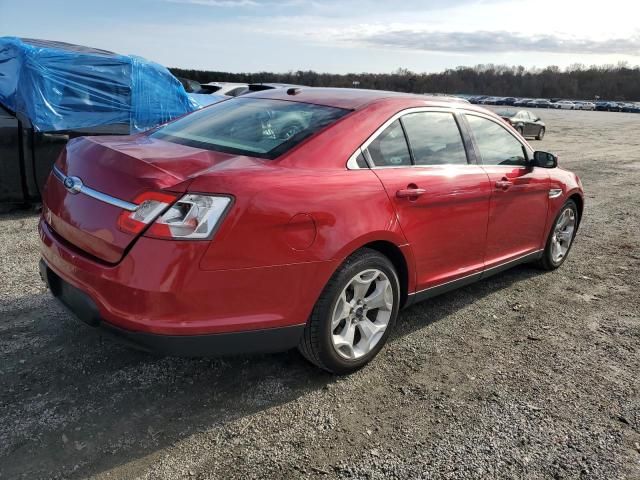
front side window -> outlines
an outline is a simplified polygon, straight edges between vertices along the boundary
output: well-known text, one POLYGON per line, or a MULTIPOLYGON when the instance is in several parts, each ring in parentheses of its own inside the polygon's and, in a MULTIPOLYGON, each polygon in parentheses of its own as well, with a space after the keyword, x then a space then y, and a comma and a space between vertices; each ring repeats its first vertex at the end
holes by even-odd
POLYGON ((281 100, 257 99, 240 97, 224 101, 187 115, 156 130, 151 137, 198 148, 269 159, 273 159, 289 150, 310 136, 338 120, 350 111, 345 109, 281 100))
POLYGON ((367 150, 372 161, 375 166, 389 167, 406 166, 411 166, 411 158, 405 136, 399 120, 395 120, 380 134, 369 144, 367 150))
POLYGON ((452 113, 442 112, 419 112, 408 114, 402 117, 402 122, 406 132, 416 165, 467 164, 466 153, 458 126, 452 113))
POLYGON ((503 127, 492 121, 484 118, 473 115, 466 115, 469 124, 481 156, 483 164, 488 165, 518 165, 525 166, 527 162, 526 152, 524 146, 512 135, 503 127))

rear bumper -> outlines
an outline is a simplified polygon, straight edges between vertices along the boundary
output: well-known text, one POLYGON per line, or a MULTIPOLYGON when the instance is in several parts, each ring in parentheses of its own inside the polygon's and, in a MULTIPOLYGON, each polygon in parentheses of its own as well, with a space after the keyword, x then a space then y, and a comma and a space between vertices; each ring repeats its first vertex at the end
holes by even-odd
POLYGON ((165 335, 133 331, 118 327, 104 320, 100 315, 98 306, 86 293, 65 281, 46 265, 45 260, 40 260, 40 274, 55 298, 77 318, 90 326, 99 328, 111 336, 126 344, 145 351, 176 356, 195 357, 241 353, 262 353, 283 351, 297 347, 304 330, 304 325, 297 325, 275 328, 260 329, 240 332, 215 334, 193 335, 165 335))
MULTIPOLYGON (((90 257, 60 238, 42 218, 39 225, 42 258, 45 264, 43 272, 53 293, 85 322, 125 333, 143 343, 162 343, 173 337, 196 337, 214 335, 221 339, 220 351, 236 351, 236 346, 229 346, 221 335, 254 332, 244 338, 268 339, 281 335, 273 329, 283 329, 284 341, 273 339, 274 347, 257 349, 261 351, 282 350, 296 345, 295 333, 301 331, 324 285, 335 269, 335 262, 317 262, 212 271, 199 269, 198 263, 209 242, 174 242, 140 237, 118 265, 108 265, 90 257)), ((258 351, 253 348, 243 348, 237 351, 258 351)), ((183 340, 189 345, 196 340, 183 340)))

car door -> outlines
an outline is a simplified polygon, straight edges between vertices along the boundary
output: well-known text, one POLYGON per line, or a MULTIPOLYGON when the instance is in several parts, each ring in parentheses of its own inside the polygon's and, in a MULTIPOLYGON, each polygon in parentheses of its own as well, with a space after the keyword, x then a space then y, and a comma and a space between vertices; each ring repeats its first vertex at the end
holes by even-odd
POLYGON ((395 208, 400 225, 412 249, 415 260, 417 290, 422 290, 482 271, 489 207, 490 187, 487 175, 480 166, 468 162, 465 148, 455 115, 449 110, 418 110, 414 109, 395 119, 364 147, 365 156, 382 183, 395 208))
POLYGON ((535 117, 531 112, 523 112, 525 125, 524 132, 525 130, 525 136, 533 136, 538 134, 537 127, 534 121, 535 117))
POLYGON ((531 167, 528 160, 532 154, 531 148, 522 144, 519 139, 491 117, 469 112, 465 117, 471 131, 476 155, 482 161, 482 167, 488 174, 492 189, 490 205, 485 258, 485 268, 491 268, 542 249, 548 205, 549 185, 549 173, 547 169, 531 167))

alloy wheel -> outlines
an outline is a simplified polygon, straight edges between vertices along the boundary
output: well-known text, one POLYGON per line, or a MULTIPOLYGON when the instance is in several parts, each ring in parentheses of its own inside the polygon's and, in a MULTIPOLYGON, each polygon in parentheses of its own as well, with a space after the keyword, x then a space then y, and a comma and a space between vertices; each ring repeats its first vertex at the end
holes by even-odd
POLYGON ((566 255, 571 245, 573 239, 576 226, 576 214, 572 208, 565 208, 557 220, 551 242, 551 256, 554 263, 559 263, 566 255))
POLYGON ((357 274, 350 280, 342 291, 335 305, 331 319, 331 338, 334 349, 343 358, 351 360, 359 359, 374 349, 384 334, 392 314, 394 305, 394 297, 391 282, 385 273, 377 269, 367 269, 357 274))

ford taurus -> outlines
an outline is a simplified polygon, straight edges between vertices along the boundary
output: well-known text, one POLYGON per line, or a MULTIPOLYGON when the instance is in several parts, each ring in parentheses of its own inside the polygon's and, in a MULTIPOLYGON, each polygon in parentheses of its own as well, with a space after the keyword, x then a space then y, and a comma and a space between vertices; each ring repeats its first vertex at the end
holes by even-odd
POLYGON ((86 323, 102 328, 144 349, 186 356, 299 349, 306 358, 323 369, 343 375, 366 365, 384 346, 401 308, 528 261, 550 271, 565 262, 583 213, 583 190, 577 175, 558 167, 555 155, 535 150, 498 116, 482 108, 442 98, 364 90, 295 88, 262 91, 218 103, 152 130, 132 136, 76 138, 67 144, 46 184, 40 230, 42 254, 41 273, 54 296, 86 323))

